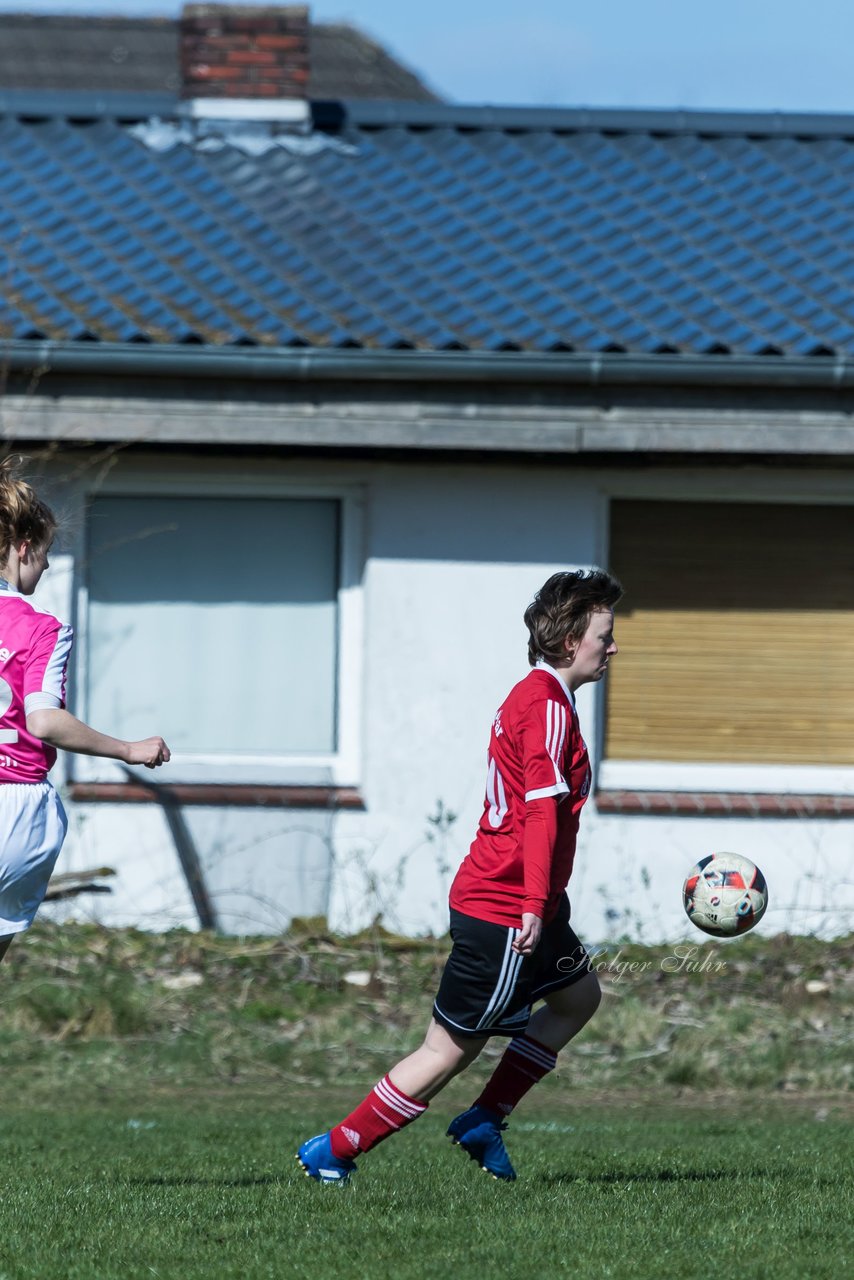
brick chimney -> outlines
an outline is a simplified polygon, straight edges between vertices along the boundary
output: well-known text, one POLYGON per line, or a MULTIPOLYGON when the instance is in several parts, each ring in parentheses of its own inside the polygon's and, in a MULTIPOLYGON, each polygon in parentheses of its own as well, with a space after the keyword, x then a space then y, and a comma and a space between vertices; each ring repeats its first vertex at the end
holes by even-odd
POLYGON ((192 3, 185 5, 180 19, 181 97, 188 99, 307 99, 309 66, 309 28, 308 7, 298 6, 218 4, 192 3))

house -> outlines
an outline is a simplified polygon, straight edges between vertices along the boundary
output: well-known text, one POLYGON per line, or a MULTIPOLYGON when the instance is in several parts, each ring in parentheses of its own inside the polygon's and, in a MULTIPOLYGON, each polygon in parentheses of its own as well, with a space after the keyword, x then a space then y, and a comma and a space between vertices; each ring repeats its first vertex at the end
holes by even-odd
MULTIPOLYGON (((38 14, 26 12, 0 12, 0 89, 101 93, 128 93, 175 98, 182 89, 181 51, 182 22, 174 18, 112 15, 96 17, 70 13, 38 14)), ((368 35, 349 23, 311 22, 304 10, 308 81, 302 87, 311 99, 357 99, 435 102, 440 99, 420 78, 368 35)), ((289 35, 293 30, 293 9, 288 17, 289 35)))
MULTIPOLYGON (((115 868, 115 891, 86 909, 107 923, 202 924, 237 933, 278 931, 295 915, 327 915, 336 928, 356 929, 378 915, 405 932, 443 931, 447 886, 482 810, 487 729, 499 701, 526 669, 523 608, 555 568, 608 564, 626 584, 609 687, 584 687, 577 701, 597 770, 572 884, 575 917, 585 937, 697 938, 681 912, 681 880, 704 853, 734 848, 763 866, 772 898, 762 929, 838 933, 850 928, 854 749, 854 310, 854 117, 483 108, 431 103, 314 102, 296 95, 291 70, 305 67, 304 19, 276 9, 283 92, 253 97, 258 79, 212 78, 210 61, 185 59, 183 97, 8 91, 0 95, 0 423, 7 448, 31 453, 65 520, 65 540, 38 597, 77 628, 71 708, 121 737, 162 732, 176 754, 168 770, 149 778, 79 757, 57 768, 72 818, 62 869, 115 868)), ((257 38, 230 26, 228 7, 187 6, 184 33, 201 41, 213 10, 222 62, 257 38)))

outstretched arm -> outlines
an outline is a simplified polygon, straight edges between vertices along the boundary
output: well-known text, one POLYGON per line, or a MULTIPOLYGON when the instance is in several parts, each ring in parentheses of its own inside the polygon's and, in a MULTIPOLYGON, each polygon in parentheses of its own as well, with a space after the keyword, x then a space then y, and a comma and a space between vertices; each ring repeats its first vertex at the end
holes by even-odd
POLYGON ((70 752, 118 760, 130 765, 143 765, 149 768, 154 768, 169 761, 171 753, 164 740, 158 736, 136 741, 123 741, 98 732, 63 709, 51 708, 33 711, 27 717, 27 729, 32 735, 53 746, 70 752))

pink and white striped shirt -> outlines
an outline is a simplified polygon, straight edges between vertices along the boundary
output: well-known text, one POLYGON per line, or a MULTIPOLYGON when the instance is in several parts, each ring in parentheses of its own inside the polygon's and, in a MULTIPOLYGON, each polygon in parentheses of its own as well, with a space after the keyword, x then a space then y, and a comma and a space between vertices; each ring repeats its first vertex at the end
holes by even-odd
POLYGON ((26 715, 36 710, 64 707, 68 663, 73 637, 72 628, 41 609, 0 578, 0 782, 43 782, 56 760, 56 750, 27 732, 26 715))

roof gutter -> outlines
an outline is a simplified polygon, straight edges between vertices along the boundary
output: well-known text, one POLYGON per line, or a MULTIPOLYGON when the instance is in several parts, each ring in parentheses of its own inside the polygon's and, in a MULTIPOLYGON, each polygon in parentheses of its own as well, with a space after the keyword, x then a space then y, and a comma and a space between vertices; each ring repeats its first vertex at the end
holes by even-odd
MULTIPOLYGON (((353 99, 349 100, 313 100, 309 104, 315 128, 340 130, 348 124, 360 129, 403 127, 419 129, 432 128, 514 130, 548 130, 562 132, 651 133, 667 135, 806 137, 854 138, 854 113, 841 113, 617 108, 555 108, 353 99)), ((158 118, 171 120, 193 109, 175 94, 156 91, 77 90, 39 89, 0 89, 0 114, 33 119, 62 118, 81 121, 104 118, 128 122, 158 118)))
POLYGON ((854 386, 854 359, 843 355, 814 357, 715 355, 437 351, 377 351, 361 349, 244 348, 23 340, 0 344, 0 372, 23 372, 43 378, 52 374, 129 377, 301 382, 403 382, 535 384, 586 386, 618 386, 639 385, 821 389, 836 390, 854 386))

